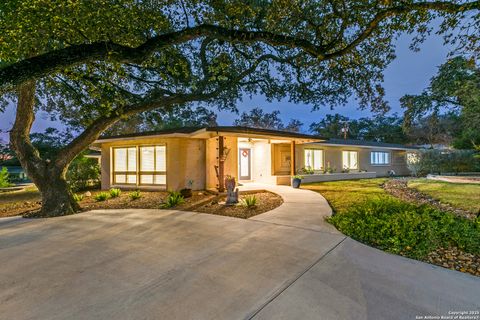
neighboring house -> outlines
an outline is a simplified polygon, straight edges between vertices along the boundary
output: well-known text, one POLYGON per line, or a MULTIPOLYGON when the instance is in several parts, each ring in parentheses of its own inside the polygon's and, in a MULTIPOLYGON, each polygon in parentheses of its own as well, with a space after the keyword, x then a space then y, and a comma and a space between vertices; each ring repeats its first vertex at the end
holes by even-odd
POLYGON ((101 150, 101 159, 102 189, 113 187, 128 188, 177 190, 186 187, 189 181, 193 181, 193 189, 223 189, 224 176, 231 175, 241 182, 255 182, 271 184, 290 184, 290 176, 307 167, 315 172, 304 176, 307 181, 318 181, 383 176, 393 169, 397 175, 409 174, 406 164, 406 153, 414 150, 406 146, 346 140, 327 140, 317 136, 282 131, 229 126, 201 128, 185 128, 116 136, 104 136, 95 141, 92 147, 101 150), (336 172, 324 173, 328 167, 330 172, 336 167, 336 172), (345 168, 346 173, 339 173, 345 168))

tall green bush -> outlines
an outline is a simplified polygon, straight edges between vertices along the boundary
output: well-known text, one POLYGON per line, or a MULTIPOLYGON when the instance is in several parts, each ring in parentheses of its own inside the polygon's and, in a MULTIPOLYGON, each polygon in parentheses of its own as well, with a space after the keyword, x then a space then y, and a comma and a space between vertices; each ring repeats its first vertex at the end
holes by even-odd
POLYGON ((99 186, 100 182, 100 168, 96 159, 88 158, 83 156, 79 156, 71 163, 68 169, 66 177, 70 187, 74 192, 84 190, 90 187, 94 187, 99 186))
POLYGON ((418 155, 418 173, 422 175, 431 174, 437 174, 452 173, 456 174, 464 172, 475 172, 480 171, 480 159, 475 156, 475 150, 421 150, 418 155))
POLYGON ((7 169, 6 167, 2 167, 2 168, 0 171, 0 188, 3 188, 11 186, 12 184, 10 183, 8 170, 7 169))

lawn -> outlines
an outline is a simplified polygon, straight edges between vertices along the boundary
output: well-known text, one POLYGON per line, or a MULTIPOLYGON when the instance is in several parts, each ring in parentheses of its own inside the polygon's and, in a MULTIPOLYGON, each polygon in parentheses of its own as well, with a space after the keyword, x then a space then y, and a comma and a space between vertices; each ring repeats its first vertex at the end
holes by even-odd
POLYGON ((408 186, 428 195, 435 199, 462 209, 470 211, 475 213, 480 211, 480 184, 466 184, 454 183, 424 179, 416 179, 408 182, 408 186))
POLYGON ((32 186, 20 191, 4 192, 0 192, 0 217, 11 216, 15 215, 20 214, 26 211, 38 209, 40 206, 38 202, 41 200, 41 196, 38 190, 35 186, 32 186))
MULTIPOLYGON (((441 211, 427 204, 420 205, 401 200, 389 194, 382 188, 382 184, 387 181, 386 177, 382 179, 371 179, 325 182, 305 185, 301 187, 321 193, 327 200, 336 214, 327 220, 343 233, 361 242, 376 247, 385 251, 436 264, 444 267, 480 276, 480 218, 472 220, 456 216, 452 213, 441 211)), ((462 191, 456 190, 457 194, 462 191)))
POLYGON ((344 212, 354 204, 356 203, 360 203, 370 198, 375 197, 385 196, 389 197, 381 186, 387 179, 385 178, 377 178, 375 179, 363 179, 359 180, 337 181, 325 182, 302 185, 302 188, 312 190, 321 193, 327 200, 335 212, 340 213, 344 212))

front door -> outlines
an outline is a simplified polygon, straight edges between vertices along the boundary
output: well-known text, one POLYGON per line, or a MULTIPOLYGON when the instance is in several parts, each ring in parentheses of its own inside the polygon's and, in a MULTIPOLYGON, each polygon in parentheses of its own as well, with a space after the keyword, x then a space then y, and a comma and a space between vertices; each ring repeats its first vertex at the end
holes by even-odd
POLYGON ((247 148, 239 148, 239 180, 251 180, 251 149, 247 148))

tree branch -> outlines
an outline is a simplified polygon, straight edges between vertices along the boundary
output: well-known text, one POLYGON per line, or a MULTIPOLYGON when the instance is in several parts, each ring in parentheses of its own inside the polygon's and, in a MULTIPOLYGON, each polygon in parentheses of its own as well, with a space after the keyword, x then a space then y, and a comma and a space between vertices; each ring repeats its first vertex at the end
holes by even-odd
POLYGON ((40 78, 45 75, 71 66, 96 60, 109 60, 124 63, 139 63, 156 51, 168 46, 187 42, 202 37, 209 37, 226 41, 251 43, 260 42, 275 46, 284 46, 290 48, 297 48, 321 60, 332 59, 348 52, 371 35, 380 22, 389 17, 419 10, 430 10, 450 13, 463 12, 480 9, 480 0, 460 4, 442 1, 422 2, 387 8, 377 14, 368 25, 364 31, 348 45, 342 49, 332 53, 327 53, 323 47, 304 39, 262 31, 233 30, 213 25, 204 24, 169 33, 159 35, 149 39, 140 46, 133 48, 108 41, 77 45, 49 52, 23 60, 0 69, 0 91, 8 90, 30 79, 40 78))

